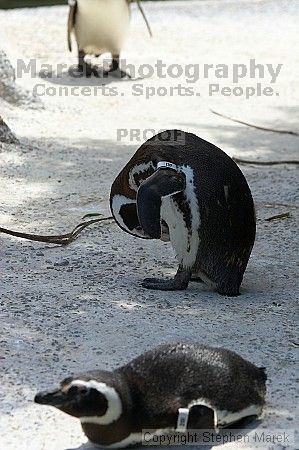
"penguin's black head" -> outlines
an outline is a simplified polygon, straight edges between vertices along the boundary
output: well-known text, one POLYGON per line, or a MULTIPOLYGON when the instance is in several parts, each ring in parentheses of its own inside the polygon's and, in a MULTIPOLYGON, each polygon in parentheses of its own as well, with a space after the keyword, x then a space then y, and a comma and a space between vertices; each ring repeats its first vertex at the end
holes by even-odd
POLYGON ((133 236, 145 239, 149 239, 151 237, 146 235, 140 224, 138 216, 136 198, 138 189, 141 183, 152 174, 154 170, 153 163, 150 159, 145 161, 143 158, 141 160, 137 160, 132 163, 127 164, 114 181, 111 187, 110 198, 110 207, 113 217, 120 228, 133 236))
POLYGON ((41 392, 36 395, 34 399, 35 403, 53 406, 66 413, 78 418, 92 417, 97 419, 98 423, 108 424, 116 420, 120 417, 122 410, 122 403, 119 395, 115 388, 104 382, 99 381, 85 377, 72 377, 64 379, 57 390, 41 392))
POLYGON ((110 203, 111 211, 118 225, 125 231, 135 236, 146 239, 159 239, 166 240, 169 233, 167 224, 161 220, 161 212, 162 198, 182 192, 186 186, 186 182, 185 175, 167 167, 155 171, 149 176, 135 185, 136 190, 135 194, 136 198, 129 198, 124 195, 115 193, 116 188, 112 188, 112 192, 110 198, 110 203))

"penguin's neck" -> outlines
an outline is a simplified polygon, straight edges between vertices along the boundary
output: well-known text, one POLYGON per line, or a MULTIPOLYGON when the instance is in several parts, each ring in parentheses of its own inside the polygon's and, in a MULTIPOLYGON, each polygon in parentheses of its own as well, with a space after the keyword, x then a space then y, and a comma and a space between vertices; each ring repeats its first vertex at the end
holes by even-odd
POLYGON ((89 422, 87 417, 81 418, 81 425, 86 435, 90 441, 98 444, 103 447, 113 447, 117 444, 127 440, 134 432, 133 402, 131 394, 131 389, 126 376, 120 370, 116 370, 102 380, 105 384, 116 390, 120 398, 122 406, 121 414, 118 419, 106 424, 100 423, 102 422, 101 417, 91 417, 91 421, 89 422))
POLYGON ((131 423, 125 415, 120 417, 120 419, 113 423, 109 425, 99 425, 92 423, 81 423, 82 428, 85 434, 91 442, 95 443, 100 446, 106 448, 112 447, 118 448, 119 444, 123 442, 130 441, 130 436, 134 436, 135 433, 132 432, 132 428, 131 423))

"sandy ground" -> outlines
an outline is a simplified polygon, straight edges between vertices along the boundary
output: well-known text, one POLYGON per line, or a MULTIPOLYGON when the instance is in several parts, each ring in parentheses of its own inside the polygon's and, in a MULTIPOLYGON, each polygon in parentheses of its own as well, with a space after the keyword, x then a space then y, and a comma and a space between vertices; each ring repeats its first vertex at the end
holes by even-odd
MULTIPOLYGON (((259 429, 272 430, 282 429, 292 433, 298 426, 295 421, 298 398, 295 364, 298 348, 295 332, 296 297, 298 297, 296 223, 298 203, 297 169, 293 165, 267 167, 242 166, 256 201, 258 220, 257 240, 245 277, 241 296, 234 299, 222 297, 192 282, 186 292, 169 293, 143 290, 139 285, 144 276, 173 275, 176 265, 171 247, 163 243, 138 240, 124 233, 114 224, 95 226, 66 249, 1 236, 0 252, 1 280, 1 433, 1 449, 60 450, 89 448, 76 420, 49 408, 33 405, 32 398, 37 391, 51 386, 69 374, 89 368, 113 368, 159 343, 179 340, 196 341, 232 349, 259 365, 267 367, 269 377, 267 403, 263 421, 255 424, 259 429), (267 223, 264 218, 290 210, 291 218, 267 223)), ((107 81, 107 87, 118 89, 119 95, 78 96, 53 94, 41 97, 43 108, 36 103, 19 106, 0 100, 0 113, 20 139, 21 146, 2 144, 0 148, 1 226, 41 233, 69 231, 85 213, 96 211, 109 214, 108 195, 112 180, 141 143, 136 139, 117 139, 117 129, 158 130, 175 127, 194 132, 224 149, 229 155, 264 160, 298 159, 299 137, 263 132, 242 126, 213 115, 209 108, 267 126, 298 130, 299 111, 296 103, 298 58, 296 36, 299 18, 299 3, 295 1, 211 1, 148 2, 145 6, 154 31, 154 38, 150 41, 141 18, 134 9, 130 33, 123 55, 130 64, 154 64, 159 58, 166 64, 200 64, 199 82, 191 84, 201 96, 156 95, 149 99, 132 96, 133 85, 138 82, 145 88, 189 86, 184 75, 178 79, 153 77, 140 81, 107 81), (275 84, 271 84, 268 72, 262 80, 246 76, 234 85, 231 72, 233 64, 249 64, 250 58, 261 64, 284 64, 275 84), (274 95, 246 98, 217 94, 209 97, 209 84, 216 82, 222 87, 255 86, 258 82, 274 88, 274 95), (228 64, 230 78, 203 77, 203 64, 228 64)), ((39 68, 42 64, 53 64, 53 79, 31 78, 28 74, 17 80, 18 88, 30 91, 39 83, 48 88, 94 87, 100 84, 99 80, 73 80, 65 73, 60 78, 55 75, 57 63, 74 64, 76 57, 67 53, 65 37, 66 6, 38 9, 0 12, 0 45, 15 66, 18 58, 35 59, 39 68)), ((295 444, 275 445, 264 443, 261 448, 296 448, 295 444)), ((252 444, 227 444, 224 448, 253 448, 252 444)))

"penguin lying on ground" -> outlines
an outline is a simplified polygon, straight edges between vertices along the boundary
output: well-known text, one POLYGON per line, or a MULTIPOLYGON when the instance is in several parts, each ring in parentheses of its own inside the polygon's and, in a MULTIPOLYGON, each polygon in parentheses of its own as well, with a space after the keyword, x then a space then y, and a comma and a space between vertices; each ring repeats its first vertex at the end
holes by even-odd
POLYGON ((170 240, 179 261, 178 270, 173 280, 145 279, 142 286, 150 289, 173 290, 186 289, 192 276, 210 285, 221 294, 231 296, 239 295, 239 289, 255 241, 256 223, 253 199, 245 178, 238 166, 228 155, 212 144, 192 134, 177 130, 169 130, 152 137, 140 147, 115 180, 111 188, 110 203, 112 213, 117 223, 124 231, 141 238, 170 240))
MULTIPOLYGON (((76 39, 78 46, 78 56, 79 60, 78 67, 79 71, 90 77, 91 74, 98 75, 97 71, 89 64, 85 63, 85 55, 92 55, 99 56, 105 53, 111 53, 112 57, 112 64, 110 68, 107 72, 116 77, 124 77, 129 76, 119 68, 119 61, 121 49, 129 27, 130 11, 130 4, 134 0, 69 0, 70 9, 68 23, 68 45, 70 52, 72 49, 71 38, 71 34, 74 29, 76 39)), ((148 23, 138 0, 138 5, 149 27, 148 23)))
POLYGON ((54 406, 64 412, 80 419, 82 427, 87 437, 94 443, 111 448, 120 448, 142 443, 143 437, 142 430, 157 430, 157 434, 161 435, 176 431, 184 434, 187 430, 205 429, 214 430, 229 426, 246 417, 259 416, 265 403, 266 377, 264 368, 259 368, 239 356, 232 351, 195 344, 185 344, 179 343, 163 345, 138 357, 126 365, 111 372, 103 371, 94 371, 67 378, 61 383, 60 388, 52 392, 41 392, 34 397, 36 403, 54 406))

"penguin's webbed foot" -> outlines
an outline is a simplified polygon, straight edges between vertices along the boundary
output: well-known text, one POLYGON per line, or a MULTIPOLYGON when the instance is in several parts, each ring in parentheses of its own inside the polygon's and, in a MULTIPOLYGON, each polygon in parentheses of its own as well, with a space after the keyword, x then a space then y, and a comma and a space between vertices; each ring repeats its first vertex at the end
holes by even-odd
POLYGON ((142 287, 147 288, 145 289, 162 290, 166 290, 164 291, 171 290, 184 290, 188 287, 187 286, 183 286, 176 283, 175 279, 166 280, 162 279, 150 278, 145 278, 142 283, 142 287))
POLYGON ((113 57, 111 66, 108 70, 104 72, 103 76, 105 77, 110 76, 119 79, 130 79, 132 78, 129 74, 122 70, 121 69, 119 63, 119 56, 115 57, 113 57))
POLYGON ((186 290, 188 286, 190 280, 191 274, 188 270, 179 267, 177 273, 173 279, 165 280, 166 279, 148 278, 144 279, 142 285, 144 288, 158 290, 163 290, 167 291, 168 290, 172 291, 177 290, 186 290))
POLYGON ((85 57, 86 55, 84 51, 83 50, 79 50, 78 55, 78 66, 77 66, 75 71, 71 70, 71 74, 73 74, 73 76, 77 76, 77 74, 83 75, 87 78, 90 78, 93 74, 95 77, 99 77, 100 75, 98 70, 97 67, 85 61, 85 57))
POLYGON ((110 70, 106 71, 103 73, 103 77, 107 77, 110 76, 119 79, 131 79, 132 77, 127 73, 119 68, 115 69, 117 70, 110 70))

